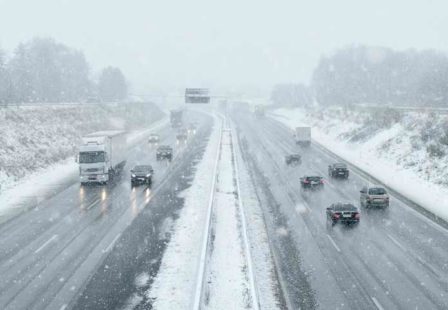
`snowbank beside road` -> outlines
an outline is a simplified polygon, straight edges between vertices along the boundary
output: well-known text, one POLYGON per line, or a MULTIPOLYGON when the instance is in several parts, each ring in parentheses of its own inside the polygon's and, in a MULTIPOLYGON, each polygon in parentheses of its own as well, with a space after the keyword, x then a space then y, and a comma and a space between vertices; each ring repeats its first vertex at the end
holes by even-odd
POLYGON ((312 135, 314 140, 337 155, 360 168, 393 189, 440 217, 448 221, 448 187, 447 183, 448 169, 448 164, 443 153, 434 153, 433 145, 440 149, 435 139, 439 138, 437 124, 443 124, 444 120, 432 115, 422 115, 410 113, 401 116, 398 120, 379 125, 374 123, 377 119, 365 113, 345 111, 327 111, 311 112, 300 109, 278 109, 269 115, 292 129, 301 125, 308 125, 312 127, 312 135), (429 137, 422 136, 422 132, 432 133, 429 137))

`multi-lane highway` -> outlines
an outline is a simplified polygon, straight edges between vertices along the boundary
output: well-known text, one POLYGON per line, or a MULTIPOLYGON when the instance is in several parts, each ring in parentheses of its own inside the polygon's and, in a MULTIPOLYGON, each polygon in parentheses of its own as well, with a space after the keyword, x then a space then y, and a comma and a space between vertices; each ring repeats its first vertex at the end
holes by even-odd
MULTIPOLYGON (((199 131, 184 145, 176 145, 175 131, 167 126, 160 130, 161 143, 173 145, 175 150, 175 159, 171 164, 166 161, 156 162, 155 149, 143 141, 133 149, 127 163, 126 169, 121 177, 108 186, 81 186, 77 183, 42 203, 35 209, 19 216, 0 226, 0 309, 62 309, 71 307, 80 295, 79 307, 84 307, 82 301, 88 293, 81 294, 89 280, 94 283, 97 278, 96 273, 104 261, 114 260, 111 253, 119 253, 122 265, 110 265, 113 270, 129 274, 138 267, 139 257, 135 251, 145 248, 155 249, 159 246, 159 251, 152 251, 152 260, 159 258, 162 250, 157 233, 164 221, 176 217, 176 210, 182 205, 173 194, 190 183, 191 168, 203 149, 210 131, 211 118, 196 114, 191 116, 200 122, 199 131), (147 163, 153 165, 155 172, 154 182, 152 188, 142 186, 131 189, 129 171, 133 165, 147 163), (132 255, 133 260, 129 260, 129 255, 122 255, 123 251, 132 255), (133 245, 139 245, 138 249, 128 249, 133 245), (144 248, 143 244, 154 244, 144 248), (151 210, 144 207, 151 204, 151 210), (130 223, 134 230, 129 229, 130 223)), ((121 285, 118 290, 108 292, 120 298, 119 292, 128 293, 121 285)), ((103 304, 101 308, 108 309, 117 304, 103 304)), ((90 304, 84 308, 97 309, 101 307, 90 304)), ((100 291, 103 286, 99 285, 95 288, 100 291)), ((98 304, 104 300, 98 297, 98 304)), ((109 283, 109 291, 114 283, 109 283)), ((107 300, 113 302, 113 298, 107 300)))
POLYGON ((301 150, 294 143, 292 130, 269 118, 255 120, 252 114, 239 112, 234 114, 247 160, 251 162, 253 177, 258 183, 265 200, 264 208, 273 248, 279 258, 277 267, 283 275, 282 282, 285 296, 295 308, 350 309, 446 309, 448 305, 448 231, 425 217, 398 199, 392 197, 389 211, 373 210, 361 213, 361 225, 351 228, 338 227, 330 232, 326 227, 325 209, 333 202, 346 201, 359 205, 359 189, 369 181, 353 172, 348 181, 327 179, 327 165, 338 161, 316 146, 301 150), (307 174, 320 175, 326 178, 325 189, 319 192, 301 193, 299 185, 299 177, 307 174), (284 155, 301 152, 303 164, 294 168, 284 165, 284 155), (284 228, 288 234, 275 233, 284 228))
MULTIPOLYGON (((361 210, 361 222, 359 226, 347 228, 336 226, 332 231, 326 228, 325 208, 334 202, 351 202, 359 206, 359 189, 370 181, 352 170, 349 180, 332 180, 327 177, 327 166, 338 160, 317 146, 301 149, 296 146, 290 129, 269 118, 255 119, 248 110, 240 110, 230 115, 236 133, 234 140, 248 169, 263 211, 271 251, 275 262, 280 304, 293 309, 448 309, 448 231, 396 197, 392 197, 389 211, 361 210), (323 191, 305 193, 300 190, 299 177, 307 174, 322 175, 326 178, 323 191), (302 153, 302 164, 294 167, 285 165, 284 155, 298 152, 302 153)), ((123 175, 108 186, 80 186, 77 182, 41 204, 36 208, 0 225, 0 309, 122 309, 132 296, 139 296, 131 308, 140 309, 151 308, 152 301, 146 293, 159 269, 164 251, 170 239, 171 229, 183 205, 182 197, 177 194, 192 183, 195 166, 201 159, 215 118, 190 111, 189 117, 199 121, 200 125, 196 134, 191 136, 185 145, 177 145, 174 162, 155 162, 155 149, 144 142, 134 147, 123 175), (153 186, 131 188, 128 171, 134 164, 152 164, 156 173, 153 186), (149 275, 143 286, 136 283, 136 277, 143 272, 149 275)), ((176 132, 167 126, 158 130, 163 144, 176 145, 176 132)))

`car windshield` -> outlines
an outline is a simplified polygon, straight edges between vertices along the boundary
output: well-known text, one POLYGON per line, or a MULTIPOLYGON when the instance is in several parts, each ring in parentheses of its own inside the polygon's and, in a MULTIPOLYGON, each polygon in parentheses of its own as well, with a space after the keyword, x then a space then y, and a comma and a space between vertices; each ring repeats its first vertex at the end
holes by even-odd
POLYGON ((105 160, 105 153, 102 151, 98 152, 80 152, 79 155, 79 163, 95 163, 104 162, 105 160))
POLYGON ((386 190, 383 188, 379 188, 380 187, 376 188, 370 188, 369 190, 369 194, 372 195, 383 195, 387 194, 386 190))
POLYGON ((187 0, 0 0, 0 309, 121 310, 193 310, 448 309, 448 0, 290 0, 286 1, 256 0, 195 1, 187 0))

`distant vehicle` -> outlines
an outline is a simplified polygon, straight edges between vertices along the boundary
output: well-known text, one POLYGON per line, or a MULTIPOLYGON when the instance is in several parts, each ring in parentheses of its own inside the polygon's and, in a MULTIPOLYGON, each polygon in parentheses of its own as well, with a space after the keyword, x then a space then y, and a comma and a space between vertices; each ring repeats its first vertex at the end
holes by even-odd
POLYGON ((77 161, 79 165, 80 181, 82 185, 88 183, 96 183, 107 184, 111 178, 122 171, 126 163, 127 153, 127 146, 126 133, 122 131, 102 131, 88 134, 82 138, 82 142, 79 148, 79 153, 77 157, 77 161))
POLYGON ((188 130, 184 128, 180 128, 182 129, 179 129, 176 135, 176 138, 178 142, 181 141, 183 142, 187 140, 188 138, 188 130))
POLYGON ((328 166, 328 173, 330 177, 335 178, 342 178, 347 179, 349 176, 349 171, 346 164, 342 163, 335 163, 328 166))
POLYGON ((197 126, 195 123, 190 123, 188 127, 188 133, 191 134, 196 134, 197 126))
POLYGON ((300 165, 301 163, 301 155, 299 154, 290 154, 285 156, 285 161, 286 165, 294 165, 292 166, 300 165))
POLYGON ((339 223, 347 225, 357 225, 360 221, 360 214, 358 208, 352 204, 348 203, 335 203, 326 209, 326 213, 327 223, 328 227, 331 227, 339 223))
POLYGON ((163 145, 158 147, 156 153, 156 157, 157 161, 159 161, 163 159, 167 159, 167 160, 171 161, 173 157, 173 150, 171 146, 165 145, 163 145))
POLYGON ((152 177, 154 172, 152 166, 150 165, 137 165, 130 171, 131 173, 131 184, 132 186, 140 184, 144 184, 151 185, 152 183, 152 177))
POLYGON ((265 116, 265 109, 264 105, 256 105, 255 108, 254 113, 256 118, 261 118, 265 116))
POLYGON ((372 208, 370 207, 385 208, 389 207, 389 196, 385 188, 381 186, 364 186, 360 192, 360 203, 361 207, 372 208))
POLYGON ((153 144, 158 144, 160 141, 160 136, 157 134, 154 133, 150 135, 148 139, 148 143, 153 144))
POLYGON ((304 190, 319 190, 323 188, 324 186, 324 181, 322 177, 318 176, 305 176, 301 178, 300 177, 301 188, 304 190))
POLYGON ((295 138, 296 144, 303 147, 309 147, 311 144, 311 127, 296 127, 294 136, 295 138))
POLYGON ((172 128, 178 128, 182 126, 183 124, 183 110, 179 109, 180 110, 171 110, 170 113, 170 120, 172 128))

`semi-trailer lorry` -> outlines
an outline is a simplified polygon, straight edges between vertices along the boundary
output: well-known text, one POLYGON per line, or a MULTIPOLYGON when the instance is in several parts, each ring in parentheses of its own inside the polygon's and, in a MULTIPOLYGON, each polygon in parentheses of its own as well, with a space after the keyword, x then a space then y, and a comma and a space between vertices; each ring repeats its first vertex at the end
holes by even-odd
POLYGON ((311 145, 311 127, 296 127, 294 136, 297 144, 300 146, 302 146, 307 147, 311 145))
POLYGON ((119 174, 123 169, 126 163, 128 149, 127 145, 126 134, 124 131, 101 131, 92 133, 83 137, 81 145, 79 147, 79 154, 77 158, 79 165, 80 180, 81 184, 92 183, 96 183, 107 184, 112 179, 114 175, 119 174))

